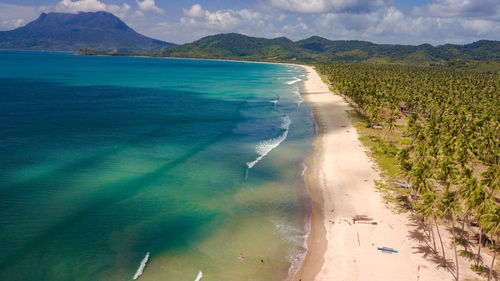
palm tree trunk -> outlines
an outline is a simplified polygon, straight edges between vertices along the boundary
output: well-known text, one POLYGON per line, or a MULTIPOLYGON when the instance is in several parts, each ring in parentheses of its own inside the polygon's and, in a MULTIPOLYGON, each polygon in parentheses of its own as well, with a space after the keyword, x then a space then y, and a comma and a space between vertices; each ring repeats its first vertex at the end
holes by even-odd
POLYGON ((476 268, 480 267, 479 266, 480 259, 480 255, 482 243, 482 237, 483 231, 484 230, 480 229, 480 233, 478 247, 478 251, 476 261, 476 268))
POLYGON ((432 225, 432 220, 431 218, 429 225, 431 235, 433 244, 433 249, 436 254, 437 252, 435 238, 435 236, 432 225))
POLYGON ((461 233, 461 243, 462 241, 465 245, 464 246, 466 252, 467 250, 467 241, 465 241, 464 234, 464 230, 466 218, 466 216, 465 214, 462 222, 461 231, 460 235, 461 233))
MULTIPOLYGON (((493 251, 494 253, 492 261, 489 272, 488 277, 488 281, 490 281, 493 274, 493 268, 496 256, 495 240, 493 239, 492 238, 493 247, 493 251)), ((498 235, 497 238, 498 240, 498 235)))
POLYGON ((438 223, 437 225, 437 221, 436 216, 434 216, 434 220, 436 227, 437 231, 441 246, 442 250, 443 258, 443 266, 444 264, 446 268, 446 259, 444 247, 440 233, 438 223))
POLYGON ((459 280, 459 268, 458 259, 456 243, 455 232, 454 228, 455 224, 454 216, 453 215, 451 216, 452 220, 452 226, 451 224, 452 230, 452 236, 454 249, 456 265, 456 276, 455 276, 457 281, 459 280))

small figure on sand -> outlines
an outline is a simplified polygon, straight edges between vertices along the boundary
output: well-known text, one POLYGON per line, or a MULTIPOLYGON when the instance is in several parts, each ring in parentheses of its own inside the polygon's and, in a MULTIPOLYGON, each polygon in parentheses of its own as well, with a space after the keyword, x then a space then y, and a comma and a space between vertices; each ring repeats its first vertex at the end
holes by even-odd
POLYGON ((243 260, 245 258, 242 252, 241 254, 240 252, 239 259, 243 260))
POLYGON ((261 259, 261 263, 264 263, 264 261, 265 260, 261 259))

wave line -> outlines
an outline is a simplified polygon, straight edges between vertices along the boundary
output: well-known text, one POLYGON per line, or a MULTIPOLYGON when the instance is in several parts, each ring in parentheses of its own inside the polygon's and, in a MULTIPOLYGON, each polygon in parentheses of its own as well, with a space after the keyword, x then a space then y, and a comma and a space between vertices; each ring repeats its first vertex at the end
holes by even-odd
POLYGON ((147 252, 145 256, 141 262, 139 267, 134 275, 133 280, 135 280, 139 278, 143 273, 145 267, 149 258, 149 252, 147 252))

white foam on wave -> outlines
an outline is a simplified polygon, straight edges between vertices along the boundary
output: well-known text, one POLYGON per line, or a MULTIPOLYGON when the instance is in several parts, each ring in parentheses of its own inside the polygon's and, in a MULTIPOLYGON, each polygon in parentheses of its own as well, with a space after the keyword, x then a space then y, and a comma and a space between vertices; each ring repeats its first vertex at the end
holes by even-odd
POLYGON ((296 77, 293 78, 295 79, 287 82, 285 82, 289 85, 291 85, 296 83, 302 80, 296 77))
POLYGON ((275 138, 262 141, 256 146, 256 151, 259 155, 254 161, 248 162, 246 163, 249 169, 252 168, 269 153, 275 148, 279 146, 286 138, 288 134, 288 130, 291 123, 291 119, 286 115, 282 118, 282 122, 280 127, 284 130, 283 134, 280 136, 275 138))
POLYGON ((280 98, 279 96, 278 98, 274 100, 270 100, 270 102, 274 105, 275 105, 279 102, 280 98))
POLYGON ((141 262, 139 267, 134 275, 133 280, 135 280, 139 278, 143 273, 143 272, 148 260, 149 260, 149 252, 147 252, 145 256, 141 262))
POLYGON ((306 223, 305 229, 305 233, 301 230, 288 223, 284 220, 277 218, 270 219, 275 226, 275 231, 281 239, 298 247, 288 253, 286 257, 290 264, 288 271, 289 276, 293 276, 299 269, 307 253, 307 240, 309 233, 310 223, 306 223))
POLYGON ((203 275, 202 271, 199 271, 199 272, 195 280, 196 281, 200 281, 202 279, 203 275))
POLYGON ((297 97, 297 101, 296 102, 298 107, 300 107, 301 104, 304 100, 301 94, 300 93, 300 89, 299 91, 298 89, 294 91, 294 95, 298 96, 297 97))
POLYGON ((302 163, 302 167, 303 169, 301 173, 301 176, 304 177, 305 173, 306 172, 308 167, 307 166, 305 163, 302 163))

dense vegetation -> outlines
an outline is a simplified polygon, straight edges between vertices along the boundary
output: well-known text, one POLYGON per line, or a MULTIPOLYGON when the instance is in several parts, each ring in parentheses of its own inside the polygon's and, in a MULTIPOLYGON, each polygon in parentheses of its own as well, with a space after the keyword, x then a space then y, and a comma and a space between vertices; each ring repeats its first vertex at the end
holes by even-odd
MULTIPOLYGON (((500 207, 498 203, 500 184, 500 76, 495 74, 483 74, 456 70, 443 67, 428 67, 385 65, 336 64, 318 66, 319 71, 327 76, 333 87, 346 97, 368 121, 369 126, 384 130, 387 136, 376 140, 384 143, 383 153, 392 155, 397 162, 401 177, 398 181, 410 183, 410 190, 402 189, 407 192, 408 206, 425 221, 429 239, 433 242, 433 252, 438 253, 433 229, 437 229, 443 263, 447 266, 438 220, 447 223, 458 244, 463 246, 462 255, 474 257, 473 269, 482 271, 481 247, 487 240, 495 255, 500 232, 500 207), (478 236, 477 253, 473 253, 466 226, 478 236), (398 129, 401 133, 396 140, 388 136, 398 129)), ((458 281, 459 275, 458 262, 454 262, 456 270, 450 270, 458 281)), ((458 260, 456 243, 454 243, 455 260, 458 260)), ((494 257, 490 269, 494 266, 494 257)))
MULTIPOLYGON (((348 41, 340 40, 334 41, 316 36, 295 42, 283 37, 272 39, 250 37, 239 34, 231 33, 208 36, 194 42, 175 47, 163 49, 153 53, 154 56, 169 57, 183 57, 221 59, 254 60, 285 62, 317 63, 332 62, 356 62, 389 63, 420 65, 430 65, 450 63, 459 64, 463 67, 478 61, 489 61, 500 62, 500 42, 484 40, 465 45, 454 45, 450 44, 434 47, 428 44, 416 46, 375 44, 369 42, 352 40, 348 41), (455 63, 456 59, 462 59, 455 63)), ((496 69, 500 66, 496 63, 496 69)))
POLYGON ((42 13, 39 18, 20 28, 10 31, 0 32, 0 49, 44 50, 47 51, 76 51, 82 48, 89 48, 102 51, 125 53, 136 53, 142 51, 151 51, 175 45, 173 44, 149 38, 138 33, 133 30, 117 17, 112 14, 105 12, 89 12, 87 13, 70 14, 62 13, 42 13))

